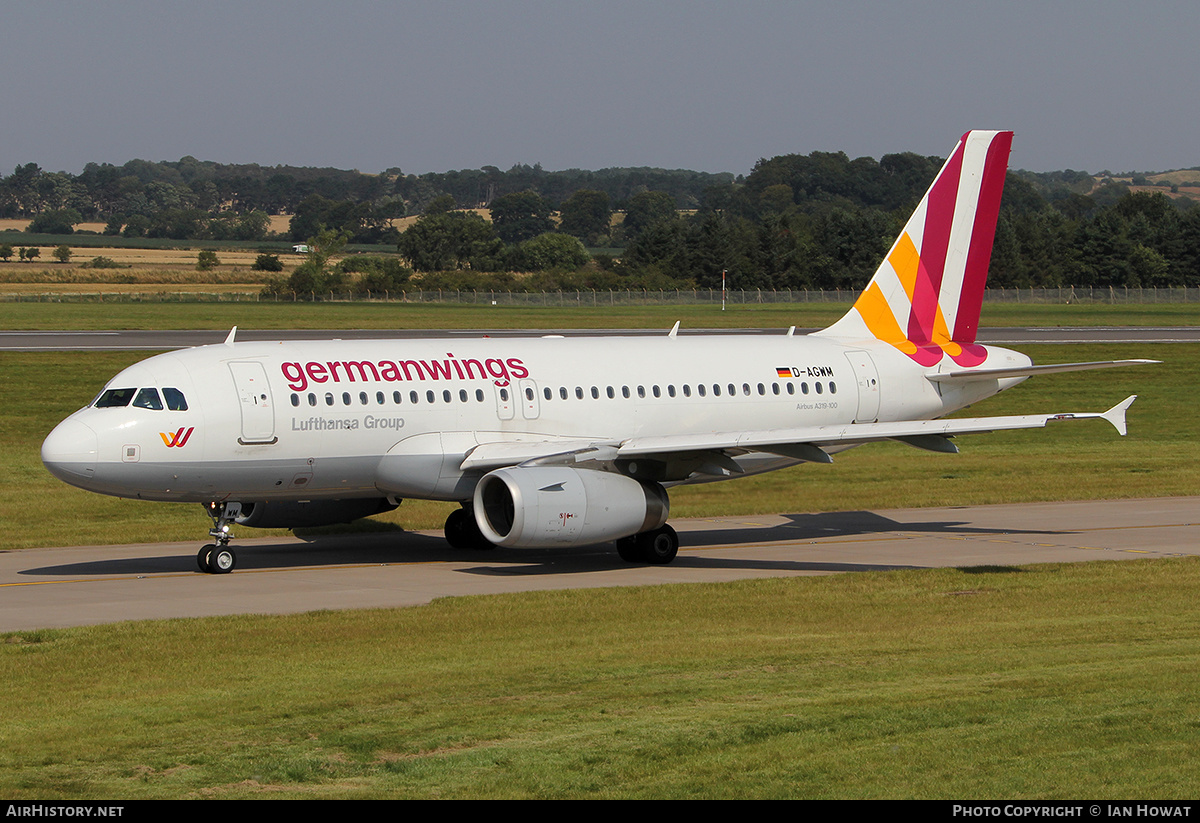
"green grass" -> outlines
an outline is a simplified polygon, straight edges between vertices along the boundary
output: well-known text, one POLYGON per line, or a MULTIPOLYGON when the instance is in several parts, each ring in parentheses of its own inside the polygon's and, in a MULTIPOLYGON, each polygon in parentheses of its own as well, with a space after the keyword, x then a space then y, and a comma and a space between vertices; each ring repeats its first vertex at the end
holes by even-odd
MULTIPOLYGON (((91 303, 0 303, 0 328, 37 330, 156 329, 227 329, 233 325, 249 329, 327 329, 350 328, 391 329, 453 329, 670 328, 677 319, 686 328, 816 328, 830 325, 845 313, 850 304, 748 304, 731 306, 724 312, 712 305, 669 305, 594 307, 540 307, 441 304, 372 303, 191 303, 187 304, 91 303)), ((1147 304, 1110 306, 1101 304, 1025 305, 1004 303, 985 305, 982 322, 986 326, 1063 326, 1200 325, 1200 304, 1147 304)))
POLYGON ((411 609, 152 622, 10 634, 0 639, 0 794, 9 799, 282 798, 1191 798, 1200 792, 1200 724, 1196 710, 1200 560, 1190 558, 995 569, 950 569, 448 599, 411 609))
MULTIPOLYGON (((975 435, 959 438, 960 455, 933 454, 897 444, 873 444, 836 456, 833 465, 808 465, 729 482, 673 489, 672 517, 849 510, 1070 499, 1101 499, 1195 494, 1200 487, 1200 424, 1191 406, 1195 386, 1200 384, 1200 344, 1023 346, 1037 363, 1141 357, 1166 361, 1162 365, 1038 377, 966 411, 970 416, 1105 410, 1131 393, 1141 395, 1129 413, 1129 435, 1122 439, 1103 421, 1056 423, 1043 430, 975 435)), ((40 442, 57 422, 89 401, 114 373, 147 355, 142 352, 88 354, 12 353, 0 356, 0 523, 0 549, 40 546, 139 542, 147 540, 202 540, 209 524, 198 505, 153 503, 104 497, 67 486, 48 474, 40 463, 40 442)), ((407 500, 397 511, 366 521, 380 528, 440 528, 453 505, 407 500)), ((242 529, 241 537, 272 533, 242 529)))

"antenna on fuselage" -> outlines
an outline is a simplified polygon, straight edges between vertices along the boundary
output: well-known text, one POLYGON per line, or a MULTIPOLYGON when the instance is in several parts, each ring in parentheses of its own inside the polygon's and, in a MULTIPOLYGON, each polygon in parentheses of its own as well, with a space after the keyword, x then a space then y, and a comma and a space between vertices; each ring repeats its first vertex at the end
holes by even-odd
POLYGON ((237 332, 237 327, 238 326, 234 325, 231 330, 224 342, 224 344, 231 347, 234 345, 236 332, 237 332))
POLYGON ((671 338, 676 338, 679 329, 681 321, 677 320, 668 335, 670 339, 671 338))

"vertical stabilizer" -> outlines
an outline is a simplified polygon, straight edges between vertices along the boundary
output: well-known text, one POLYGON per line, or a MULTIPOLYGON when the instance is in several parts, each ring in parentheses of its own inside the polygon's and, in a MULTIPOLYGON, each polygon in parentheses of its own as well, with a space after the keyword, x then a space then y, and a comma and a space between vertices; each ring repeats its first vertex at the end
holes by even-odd
POLYGON ((1013 132, 1009 131, 970 131, 962 137, 868 285, 848 314, 829 328, 816 334, 857 339, 874 338, 891 344, 922 365, 933 366, 949 355, 959 366, 977 366, 987 355, 975 341, 1013 132))

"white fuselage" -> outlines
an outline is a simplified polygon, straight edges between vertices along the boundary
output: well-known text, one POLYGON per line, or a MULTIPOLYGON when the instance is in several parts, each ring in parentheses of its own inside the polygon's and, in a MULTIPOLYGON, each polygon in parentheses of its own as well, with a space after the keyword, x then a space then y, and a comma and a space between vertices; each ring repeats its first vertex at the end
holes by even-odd
MULTIPOLYGON (((858 344, 814 336, 751 335, 655 336, 363 340, 221 344, 158 355, 126 369, 109 382, 105 390, 173 389, 185 398, 186 409, 160 404, 88 406, 65 420, 45 441, 42 460, 62 480, 97 492, 141 499, 187 501, 340 499, 385 496, 468 501, 481 473, 459 466, 479 444, 528 441, 621 442, 630 438, 937 418, 1021 380, 980 380, 949 389, 924 378, 931 370, 875 339, 858 344)), ((735 458, 746 471, 763 471, 799 461, 769 454, 747 454, 735 458)), ((991 347, 983 367, 1026 365, 1028 357, 991 347)), ((681 482, 718 479, 696 475, 681 482)))

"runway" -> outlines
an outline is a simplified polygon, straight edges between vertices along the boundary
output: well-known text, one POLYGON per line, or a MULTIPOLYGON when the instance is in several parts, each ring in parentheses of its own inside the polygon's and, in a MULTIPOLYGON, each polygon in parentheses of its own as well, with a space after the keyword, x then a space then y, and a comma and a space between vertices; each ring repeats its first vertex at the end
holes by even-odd
POLYGON ((672 520, 683 544, 676 562, 667 566, 628 565, 619 560, 612 546, 554 550, 454 551, 432 531, 323 536, 311 539, 281 538, 237 539, 238 569, 227 575, 201 574, 194 559, 201 542, 40 549, 0 552, 0 631, 99 624, 118 621, 258 613, 273 614, 328 609, 416 606, 440 597, 541 590, 728 581, 745 578, 802 576, 909 568, 954 567, 1005 567, 1035 563, 1180 557, 1200 554, 1200 497, 1053 503, 672 520))
MULTIPOLYGON (((225 330, 0 331, 0 351, 161 351, 223 342, 229 333, 225 330)), ((1051 343, 1151 343, 1200 341, 1200 327, 1038 327, 981 328, 977 339, 983 344, 1008 345, 1051 343)), ((270 330, 238 329, 237 340, 248 341, 352 339, 407 339, 431 337, 462 339, 483 337, 525 337, 552 334, 570 336, 659 336, 669 331, 665 328, 646 330, 563 329, 555 330, 436 330, 420 329, 408 330, 350 329, 328 330, 270 330)), ((751 334, 784 335, 787 329, 680 329, 680 335, 718 334, 725 335, 751 334)), ((796 329, 797 336, 817 329, 796 329)))

